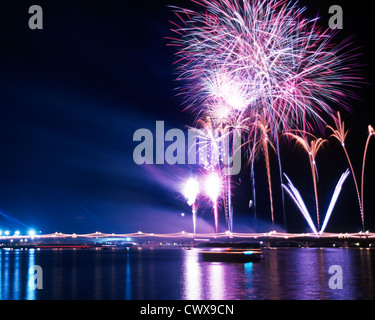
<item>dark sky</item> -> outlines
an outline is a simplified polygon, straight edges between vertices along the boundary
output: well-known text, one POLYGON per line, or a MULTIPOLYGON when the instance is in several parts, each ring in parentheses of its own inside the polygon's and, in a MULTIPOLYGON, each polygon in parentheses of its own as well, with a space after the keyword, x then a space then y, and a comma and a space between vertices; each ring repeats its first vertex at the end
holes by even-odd
MULTIPOLYGON (((107 2, 79 1, 15 1, 7 0, 2 2, 0 25, 1 34, 0 71, 0 229, 18 229, 25 233, 31 227, 44 233, 59 231, 68 233, 105 232, 172 232, 191 229, 189 209, 177 190, 178 182, 187 175, 190 169, 185 166, 137 166, 133 160, 133 133, 140 128, 154 129, 156 120, 164 120, 166 128, 184 128, 192 123, 191 115, 182 111, 180 98, 175 96, 174 49, 168 46, 165 37, 171 36, 169 20, 174 18, 167 4, 191 6, 190 1, 111 1, 107 2), (44 30, 30 30, 28 26, 28 8, 34 4, 41 5, 44 15, 44 30), (181 212, 187 213, 183 218, 181 212)), ((320 12, 322 25, 328 24, 328 9, 331 4, 342 4, 344 12, 344 29, 336 36, 341 39, 353 34, 355 44, 362 47, 363 55, 360 62, 366 64, 364 79, 370 83, 358 91, 359 101, 352 101, 353 113, 343 113, 350 130, 347 145, 359 178, 368 123, 375 125, 374 109, 374 56, 372 12, 369 1, 313 1, 301 1, 312 15, 320 12)), ((335 184, 347 166, 344 155, 338 144, 333 141, 317 159, 320 172, 319 198, 324 213, 335 184)), ((327 231, 360 231, 361 221, 353 181, 349 176, 327 231)), ((284 169, 293 180, 310 206, 314 204, 311 179, 306 156, 286 144, 282 150, 284 169)), ((235 231, 250 231, 252 226, 248 204, 250 191, 248 171, 245 167, 235 180, 234 198, 235 214, 235 231)), ((367 229, 375 230, 375 205, 372 186, 375 176, 375 141, 371 142, 366 165, 365 216, 367 229)), ((268 230, 270 220, 266 177, 263 163, 260 158, 256 165, 259 227, 268 230)), ((288 231, 307 231, 305 222, 286 195, 287 223, 288 231)), ((274 160, 276 222, 283 228, 277 168, 274 160)), ((214 231, 211 211, 202 209, 204 221, 200 221, 200 231, 214 231)))

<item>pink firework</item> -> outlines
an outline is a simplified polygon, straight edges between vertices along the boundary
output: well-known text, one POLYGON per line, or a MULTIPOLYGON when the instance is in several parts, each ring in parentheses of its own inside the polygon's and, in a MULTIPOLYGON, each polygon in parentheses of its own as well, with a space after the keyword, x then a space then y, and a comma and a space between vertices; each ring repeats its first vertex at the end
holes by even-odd
POLYGON ((196 199, 199 193, 199 184, 197 179, 193 177, 190 177, 185 183, 182 190, 188 204, 192 207, 192 211, 193 225, 194 235, 196 232, 196 215, 197 211, 196 204, 196 199))
POLYGON ((332 41, 335 31, 320 28, 317 24, 318 18, 310 19, 304 17, 305 9, 284 0, 195 0, 202 8, 201 12, 173 7, 174 11, 179 19, 177 23, 173 22, 177 37, 171 39, 171 45, 178 46, 177 61, 178 80, 182 80, 184 84, 180 89, 187 107, 199 116, 210 116, 218 125, 236 123, 244 118, 251 122, 257 114, 268 120, 271 138, 275 141, 277 134, 292 129, 311 130, 317 125, 325 124, 324 114, 335 117, 335 112, 331 106, 332 102, 349 109, 347 98, 353 96, 348 87, 357 85, 360 80, 357 70, 355 50, 350 49, 350 39, 336 45, 332 41))
MULTIPOLYGON (((177 47, 176 59, 177 79, 182 85, 178 88, 184 102, 185 107, 200 119, 211 118, 213 128, 237 128, 246 126, 245 137, 249 145, 257 146, 262 141, 266 163, 268 163, 268 144, 257 132, 259 118, 267 132, 267 138, 275 147, 279 163, 280 178, 282 173, 279 146, 279 138, 281 133, 297 130, 310 133, 318 127, 324 128, 326 116, 336 119, 335 105, 350 110, 348 99, 355 96, 350 88, 358 86, 361 79, 356 59, 359 54, 352 46, 350 38, 336 44, 333 41, 336 31, 318 26, 318 17, 312 18, 305 17, 305 8, 298 6, 297 2, 282 0, 191 0, 202 9, 194 10, 172 7, 177 19, 172 30, 176 36, 170 38, 170 44, 177 47)), ((267 171, 271 201, 271 215, 273 220, 272 194, 269 167, 267 171)), ((253 193, 255 202, 255 187, 253 182, 253 193)), ((228 204, 230 199, 228 186, 228 204)))
POLYGON ((218 200, 222 192, 223 184, 222 180, 219 174, 215 172, 213 172, 208 174, 205 178, 205 185, 206 195, 211 199, 213 207, 214 213, 215 224, 215 228, 216 234, 218 231, 219 220, 218 211, 218 200))

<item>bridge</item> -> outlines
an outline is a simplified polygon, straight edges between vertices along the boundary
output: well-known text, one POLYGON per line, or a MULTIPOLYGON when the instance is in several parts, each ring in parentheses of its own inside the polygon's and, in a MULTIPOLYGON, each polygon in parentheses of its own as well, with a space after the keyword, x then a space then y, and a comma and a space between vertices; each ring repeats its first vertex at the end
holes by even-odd
POLYGON ((0 236, 0 247, 27 247, 38 246, 42 247, 65 246, 77 247, 108 244, 117 245, 130 245, 161 244, 170 243, 177 246, 184 245, 194 245, 206 242, 229 243, 258 243, 265 247, 362 247, 375 248, 375 233, 369 231, 353 233, 323 233, 319 234, 309 233, 286 233, 274 231, 262 233, 238 233, 234 232, 212 233, 191 233, 185 232, 157 234, 138 231, 139 232, 122 234, 97 232, 86 234, 69 234, 57 232, 51 234, 25 235, 0 236))

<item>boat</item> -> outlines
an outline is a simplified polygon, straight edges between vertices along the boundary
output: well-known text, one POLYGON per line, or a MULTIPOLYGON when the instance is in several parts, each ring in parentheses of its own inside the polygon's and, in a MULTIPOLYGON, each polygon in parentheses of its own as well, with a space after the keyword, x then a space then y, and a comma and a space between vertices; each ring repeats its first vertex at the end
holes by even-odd
POLYGON ((219 249, 214 249, 207 251, 201 251, 201 255, 204 261, 219 262, 253 262, 261 260, 261 249, 239 249, 229 248, 223 249, 219 249))

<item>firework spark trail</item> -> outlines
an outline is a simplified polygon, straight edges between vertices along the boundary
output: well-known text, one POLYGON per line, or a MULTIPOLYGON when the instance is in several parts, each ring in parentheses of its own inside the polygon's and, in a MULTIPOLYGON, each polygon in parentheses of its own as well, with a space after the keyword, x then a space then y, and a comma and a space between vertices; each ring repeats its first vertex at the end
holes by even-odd
POLYGON ((350 172, 348 168, 342 175, 339 180, 336 186, 333 194, 324 220, 321 228, 320 233, 321 234, 323 233, 327 225, 331 215, 334 207, 337 201, 339 195, 341 191, 343 183, 344 183, 350 172))
MULTIPOLYGON (((184 107, 196 115, 197 119, 208 116, 212 119, 214 127, 221 128, 226 126, 235 127, 246 124, 250 126, 259 115, 267 121, 269 139, 278 144, 278 134, 297 129, 307 132, 314 130, 316 126, 325 125, 324 116, 335 117, 331 102, 349 110, 348 98, 355 97, 349 89, 361 80, 355 58, 359 55, 351 46, 350 37, 339 44, 333 44, 332 39, 337 31, 321 28, 317 25, 318 17, 311 19, 304 17, 305 9, 285 0, 244 0, 240 2, 236 0, 193 0, 203 8, 201 12, 176 7, 172 8, 179 22, 171 22, 176 36, 169 38, 169 45, 177 47, 176 60, 177 79, 184 83, 178 90, 178 94, 182 96, 184 107)), ((316 167, 313 173, 315 197, 317 203, 316 167)), ((319 223, 318 202, 317 204, 317 218, 319 223)), ((249 130, 248 135, 253 134, 253 130, 249 130)))
MULTIPOLYGON (((249 160, 251 165, 251 169, 250 167, 251 172, 250 174, 252 190, 252 204, 254 215, 255 226, 255 230, 257 230, 257 222, 256 217, 257 219, 256 206, 256 194, 255 181, 255 177, 254 166, 255 156, 251 156, 249 160)), ((252 146, 251 153, 252 155, 254 152, 255 144, 252 146)), ((257 136, 255 134, 254 138, 256 141, 257 136)))
POLYGON ((199 185, 197 179, 190 177, 186 182, 184 186, 183 193, 185 197, 187 200, 188 206, 189 204, 192 208, 193 224, 193 229, 195 234, 196 230, 196 203, 195 205, 196 198, 199 192, 199 185))
POLYGON ((369 132, 365 147, 363 159, 362 169, 361 186, 361 196, 362 214, 362 222, 363 230, 362 230, 363 232, 365 228, 364 227, 364 177, 365 163, 367 152, 368 146, 371 138, 375 133, 375 132, 372 126, 370 124, 368 127, 368 132, 369 132))
POLYGON ((267 173, 267 177, 269 189, 270 204, 271 212, 272 230, 274 230, 274 214, 273 201, 272 190, 271 177, 270 164, 269 155, 269 151, 268 147, 271 143, 269 140, 268 135, 269 129, 261 123, 257 123, 260 128, 262 132, 262 142, 263 150, 266 166, 267 173))
POLYGON ((211 121, 210 117, 206 117, 205 120, 201 119, 197 120, 197 128, 190 128, 197 133, 198 141, 199 139, 198 149, 200 161, 205 160, 205 162, 200 164, 204 165, 205 170, 214 171, 218 170, 220 166, 220 161, 222 152, 225 147, 225 143, 223 143, 227 137, 226 129, 218 128, 214 128, 211 121))
POLYGON ((332 126, 327 126, 327 128, 333 132, 330 137, 332 137, 336 139, 340 142, 343 149, 349 165, 351 171, 355 186, 359 205, 362 223, 362 231, 364 231, 364 221, 363 206, 361 201, 361 197, 359 193, 359 190, 357 181, 355 173, 348 153, 345 145, 345 141, 349 131, 347 130, 346 132, 344 121, 341 121, 341 116, 339 112, 337 114, 337 119, 335 120, 336 128, 335 130, 332 126))
POLYGON ((213 200, 214 217, 215 223, 215 232, 218 233, 219 218, 218 207, 217 200, 213 200))
POLYGON ((313 232, 318 236, 318 233, 313 222, 304 202, 300 194, 296 188, 294 186, 288 176, 284 173, 284 175, 286 178, 288 182, 288 186, 282 184, 282 187, 286 190, 300 210, 305 219, 313 232))
POLYGON ((203 153, 208 156, 207 162, 202 165, 206 171, 215 172, 222 176, 223 184, 224 182, 223 191, 227 194, 224 200, 225 212, 225 217, 229 231, 232 231, 233 221, 233 212, 231 202, 231 187, 232 181, 231 177, 232 169, 232 161, 240 150, 241 146, 239 135, 247 130, 247 127, 238 125, 234 128, 228 126, 215 128, 212 123, 211 119, 208 115, 205 120, 201 119, 197 120, 197 128, 191 128, 196 131, 199 138, 199 143, 203 143, 199 148, 199 153, 203 153), (225 172, 225 177, 223 176, 225 172))
MULTIPOLYGON (((254 144, 250 156, 250 160, 252 164, 257 153, 262 149, 266 167, 267 175, 268 186, 269 188, 270 204, 272 227, 274 230, 274 212, 273 203, 272 188, 271 175, 269 153, 269 146, 276 152, 274 147, 268 136, 270 130, 267 125, 267 121, 262 117, 258 116, 256 121, 252 125, 255 129, 260 131, 260 136, 258 141, 253 141, 254 144)), ((255 194, 254 179, 254 175, 252 172, 253 178, 253 195, 255 194)), ((257 135, 255 132, 254 136, 257 137, 257 135)))
POLYGON ((267 175, 269 190, 270 204, 271 212, 272 230, 274 230, 274 215, 273 200, 272 191, 271 176, 269 159, 268 146, 268 139, 266 136, 263 140, 263 146, 264 154, 266 165, 267 175))
POLYGON ((318 197, 317 185, 318 175, 316 163, 316 156, 318 151, 323 145, 328 140, 324 140, 321 138, 316 138, 310 135, 316 139, 312 140, 309 144, 306 134, 302 137, 292 133, 288 132, 284 134, 291 136, 308 154, 311 170, 313 181, 315 200, 318 229, 320 225, 319 206, 318 197))
MULTIPOLYGON (((276 146, 276 150, 278 163, 279 175, 280 181, 282 181, 282 172, 281 157, 280 150, 279 137, 277 136, 276 146)), ((286 218, 285 203, 284 188, 281 187, 281 196, 282 206, 284 225, 284 229, 286 229, 286 218)))
POLYGON ((229 231, 233 232, 233 214, 231 198, 231 175, 230 170, 231 172, 231 167, 230 158, 231 160, 230 153, 230 147, 228 142, 228 147, 226 152, 227 158, 227 164, 226 164, 229 171, 229 172, 226 176, 227 181, 226 185, 227 191, 227 195, 226 199, 227 205, 228 214, 227 221, 229 231))
POLYGON ((195 201, 192 205, 192 210, 193 226, 193 231, 195 235, 196 232, 196 220, 197 210, 195 201))
POLYGON ((318 235, 318 233, 313 222, 304 202, 299 192, 294 186, 288 176, 284 172, 284 175, 288 182, 288 186, 282 184, 282 187, 286 190, 300 210, 305 219, 313 232, 318 236, 324 232, 329 221, 335 205, 340 194, 342 189, 342 187, 350 172, 348 168, 341 176, 335 188, 334 192, 332 196, 321 228, 318 235))
POLYGON ((220 195, 222 192, 222 181, 220 176, 215 172, 208 174, 205 181, 205 187, 207 196, 211 199, 213 205, 214 215, 215 224, 215 228, 216 234, 218 231, 219 220, 218 213, 218 199, 220 195))

